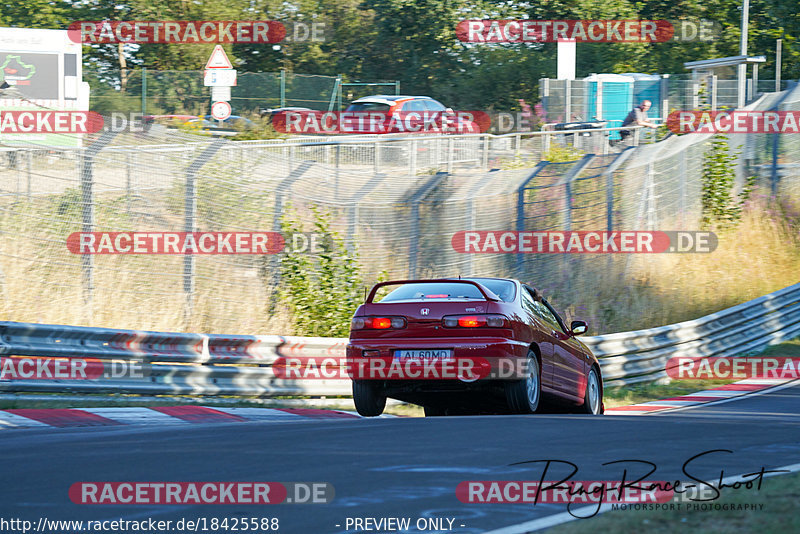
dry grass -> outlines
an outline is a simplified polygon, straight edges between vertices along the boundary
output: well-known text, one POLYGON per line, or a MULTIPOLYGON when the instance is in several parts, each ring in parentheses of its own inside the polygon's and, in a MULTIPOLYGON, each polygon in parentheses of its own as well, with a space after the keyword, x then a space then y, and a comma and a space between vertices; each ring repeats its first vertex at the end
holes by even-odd
MULTIPOLYGON (((0 247, 0 313, 5 320, 152 330, 266 334, 291 334, 295 332, 287 311, 279 305, 270 313, 269 280, 265 280, 265 267, 252 258, 197 257, 196 295, 191 316, 185 316, 181 256, 95 256, 94 295, 91 310, 83 302, 80 257, 67 252, 63 238, 77 226, 45 228, 35 214, 47 213, 48 205, 35 203, 29 208, 15 207, 0 218, 0 230, 4 231, 0 247)), ((796 230, 783 218, 762 207, 747 211, 739 228, 720 234, 720 246, 711 254, 674 254, 642 255, 631 260, 619 254, 612 258, 597 256, 584 261, 577 277, 568 277, 552 288, 543 288, 551 301, 566 312, 567 319, 578 318, 589 321, 592 334, 639 329, 692 319, 760 296, 797 282, 800 271, 800 247, 796 230)), ((384 269, 392 273, 403 259, 386 249, 384 266, 375 262, 375 253, 365 260, 364 270, 369 278, 384 269)))
POLYGON ((575 282, 565 291, 552 295, 551 300, 565 308, 567 319, 584 319, 590 323, 591 335, 648 328, 694 319, 767 294, 800 281, 800 241, 797 230, 780 217, 764 208, 753 208, 745 213, 739 227, 728 231, 718 231, 719 245, 713 253, 698 253, 641 255, 633 259, 627 267, 628 275, 624 275, 627 259, 620 256, 608 259, 612 263, 606 269, 605 258, 598 259, 595 268, 583 269, 580 275, 580 283, 575 282))

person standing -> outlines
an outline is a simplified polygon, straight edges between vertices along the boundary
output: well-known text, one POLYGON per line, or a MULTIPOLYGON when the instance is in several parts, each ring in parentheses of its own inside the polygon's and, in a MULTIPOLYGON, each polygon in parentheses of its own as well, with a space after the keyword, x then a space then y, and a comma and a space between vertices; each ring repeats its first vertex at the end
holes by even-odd
MULTIPOLYGON (((652 104, 650 100, 643 100, 640 104, 631 110, 622 123, 621 127, 630 126, 640 126, 654 128, 658 126, 649 120, 647 113, 652 104)), ((633 130, 620 130, 620 142, 625 141, 625 139, 633 134, 633 130)))

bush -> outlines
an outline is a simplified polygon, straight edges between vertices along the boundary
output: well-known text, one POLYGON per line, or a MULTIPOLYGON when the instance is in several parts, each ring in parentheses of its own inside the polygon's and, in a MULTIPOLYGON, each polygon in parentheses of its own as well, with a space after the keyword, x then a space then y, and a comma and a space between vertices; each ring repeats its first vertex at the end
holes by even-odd
MULTIPOLYGON (((312 207, 314 231, 323 235, 322 252, 317 254, 297 252, 288 252, 281 259, 280 265, 282 278, 279 294, 288 309, 297 335, 333 337, 348 337, 351 318, 363 297, 363 284, 356 250, 349 251, 343 239, 330 229, 329 216, 312 207)), ((284 217, 282 221, 283 234, 288 240, 292 234, 303 231, 301 224, 284 217)))

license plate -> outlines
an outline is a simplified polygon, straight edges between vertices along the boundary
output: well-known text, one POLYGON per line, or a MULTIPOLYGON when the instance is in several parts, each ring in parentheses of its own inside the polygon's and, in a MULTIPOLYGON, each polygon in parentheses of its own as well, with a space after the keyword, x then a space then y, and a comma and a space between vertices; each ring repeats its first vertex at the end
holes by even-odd
POLYGON ((395 359, 424 360, 441 360, 452 359, 452 349, 438 349, 406 350, 395 350, 395 359))

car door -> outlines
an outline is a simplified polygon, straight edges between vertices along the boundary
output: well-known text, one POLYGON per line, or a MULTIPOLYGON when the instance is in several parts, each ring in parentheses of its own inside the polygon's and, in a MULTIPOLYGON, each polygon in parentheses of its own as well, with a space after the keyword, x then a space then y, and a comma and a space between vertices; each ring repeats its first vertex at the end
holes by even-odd
POLYGON ((554 360, 553 345, 550 341, 549 328, 540 316, 536 308, 532 294, 527 286, 523 286, 520 296, 521 305, 528 317, 528 323, 533 331, 538 329, 537 333, 532 331, 531 336, 540 348, 542 358, 541 367, 542 367, 541 376, 542 384, 543 388, 553 389, 554 360))
POLYGON ((585 357, 579 343, 567 332, 565 326, 552 308, 544 301, 535 301, 538 313, 550 330, 553 343, 553 388, 574 398, 580 399, 585 385, 585 357))

